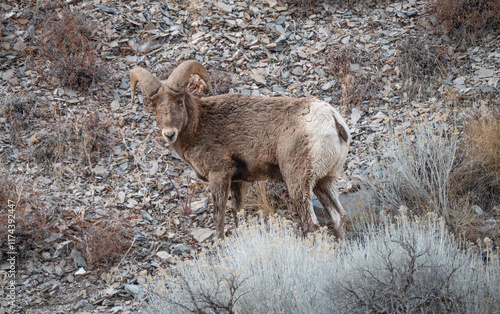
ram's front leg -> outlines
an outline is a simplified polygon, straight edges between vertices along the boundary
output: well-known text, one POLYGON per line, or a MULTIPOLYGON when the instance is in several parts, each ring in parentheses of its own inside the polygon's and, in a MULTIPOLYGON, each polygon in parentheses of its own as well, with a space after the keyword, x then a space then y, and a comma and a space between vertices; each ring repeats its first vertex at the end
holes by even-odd
POLYGON ((222 239, 224 238, 224 225, 226 205, 227 203, 230 185, 230 176, 225 173, 209 173, 209 184, 212 194, 214 206, 214 223, 215 225, 217 238, 222 239))

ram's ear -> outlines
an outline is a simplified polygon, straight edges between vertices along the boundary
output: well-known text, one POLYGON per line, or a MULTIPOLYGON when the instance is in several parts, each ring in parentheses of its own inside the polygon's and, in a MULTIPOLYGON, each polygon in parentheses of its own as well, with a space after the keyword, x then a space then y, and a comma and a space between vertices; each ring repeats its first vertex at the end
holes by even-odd
POLYGON ((150 101, 153 107, 153 108, 157 108, 159 104, 161 104, 163 102, 164 96, 162 93, 158 93, 154 95, 153 96, 148 98, 150 101))

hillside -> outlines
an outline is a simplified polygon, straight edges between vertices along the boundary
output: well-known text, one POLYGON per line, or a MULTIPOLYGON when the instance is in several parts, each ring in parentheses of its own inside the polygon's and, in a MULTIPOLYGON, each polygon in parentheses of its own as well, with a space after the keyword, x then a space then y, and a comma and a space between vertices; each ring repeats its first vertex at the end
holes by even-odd
MULTIPOLYGON (((456 237, 480 246, 479 252, 500 245, 500 92, 500 60, 499 7, 496 1, 481 1, 485 6, 459 17, 446 15, 450 1, 409 1, 359 0, 343 6, 343 1, 232 1, 193 0, 165 1, 65 0, 20 1, 8 0, 0 3, 0 181, 1 313, 103 312, 114 313, 138 312, 142 305, 142 285, 147 275, 156 276, 160 268, 170 268, 175 257, 189 257, 208 246, 213 236, 212 210, 209 189, 163 140, 148 102, 139 92, 136 103, 130 103, 129 70, 139 64, 164 80, 180 61, 194 59, 203 63, 210 73, 216 94, 235 93, 270 96, 315 97, 333 104, 347 121, 353 137, 350 153, 338 186, 350 215, 347 237, 359 238, 366 217, 379 221, 383 215, 396 216, 402 208, 412 217, 436 211, 456 237), (406 186, 405 171, 423 173, 426 169, 407 155, 392 177, 387 170, 399 159, 389 155, 391 143, 403 143, 399 147, 415 153, 427 150, 419 156, 449 160, 449 170, 438 187, 439 201, 433 199, 431 179, 406 186), (14 305, 8 302, 10 260, 12 249, 15 254, 16 291, 14 305), (453 146, 425 146, 437 134, 453 146), (433 129, 426 137, 422 128, 433 129), (9 241, 8 234, 15 235, 15 242, 9 241), (415 192, 422 183, 424 192, 415 192)), ((261 209, 298 222, 296 215, 287 209, 285 188, 278 183, 255 184, 246 199, 249 216, 261 209)), ((189 89, 198 96, 206 93, 200 80, 193 77, 189 89)), ((226 228, 233 229, 235 224, 227 213, 226 228)))

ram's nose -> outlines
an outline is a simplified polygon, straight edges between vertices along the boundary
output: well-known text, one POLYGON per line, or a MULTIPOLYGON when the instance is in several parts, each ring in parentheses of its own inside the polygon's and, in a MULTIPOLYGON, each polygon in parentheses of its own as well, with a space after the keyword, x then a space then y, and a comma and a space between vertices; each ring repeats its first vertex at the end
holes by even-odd
POLYGON ((162 134, 165 140, 169 143, 174 143, 177 137, 177 130, 175 129, 163 129, 162 132, 162 134))

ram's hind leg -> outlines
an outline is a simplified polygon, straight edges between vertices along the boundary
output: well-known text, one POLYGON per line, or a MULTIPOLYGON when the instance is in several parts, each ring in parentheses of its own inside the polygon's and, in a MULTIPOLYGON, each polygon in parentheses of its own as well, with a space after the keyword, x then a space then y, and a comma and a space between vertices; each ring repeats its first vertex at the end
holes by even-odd
POLYGON ((304 235, 310 232, 316 231, 320 227, 311 201, 313 183, 310 177, 311 170, 309 167, 308 151, 306 149, 306 145, 298 147, 295 140, 291 144, 287 140, 295 138, 293 133, 289 138, 282 141, 283 145, 282 149, 280 153, 279 168, 283 179, 287 187, 291 202, 294 209, 300 218, 304 235))
POLYGON ((344 235, 345 221, 346 212, 341 205, 338 197, 338 193, 335 186, 333 179, 329 177, 325 177, 318 181, 316 185, 313 190, 316 195, 323 206, 327 211, 332 219, 334 234, 338 239, 343 239, 344 235))
POLYGON ((231 192, 232 212, 236 227, 238 227, 239 223, 238 219, 237 214, 243 206, 243 201, 246 193, 247 187, 247 183, 245 182, 232 182, 231 185, 231 192))
POLYGON ((286 182, 291 201, 293 206, 300 218, 304 234, 315 231, 320 227, 316 216, 314 211, 311 198, 312 194, 312 188, 307 184, 298 184, 295 177, 294 180, 289 180, 286 182))

